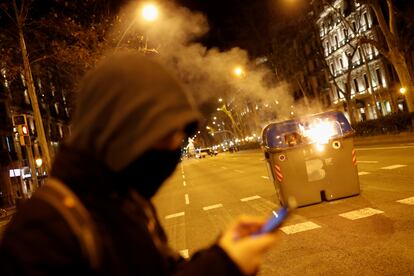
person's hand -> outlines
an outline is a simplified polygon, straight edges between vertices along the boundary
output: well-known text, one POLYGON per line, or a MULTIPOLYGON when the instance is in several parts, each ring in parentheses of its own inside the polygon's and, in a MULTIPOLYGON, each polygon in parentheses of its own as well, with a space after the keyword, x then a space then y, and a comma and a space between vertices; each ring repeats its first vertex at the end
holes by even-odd
POLYGON ((252 234, 258 231, 266 221, 266 218, 261 218, 246 216, 242 216, 235 221, 232 225, 221 237, 218 244, 229 256, 237 265, 244 274, 249 275, 253 274, 257 271, 262 260, 265 252, 273 246, 277 242, 279 235, 276 230, 275 232, 252 236, 252 234))

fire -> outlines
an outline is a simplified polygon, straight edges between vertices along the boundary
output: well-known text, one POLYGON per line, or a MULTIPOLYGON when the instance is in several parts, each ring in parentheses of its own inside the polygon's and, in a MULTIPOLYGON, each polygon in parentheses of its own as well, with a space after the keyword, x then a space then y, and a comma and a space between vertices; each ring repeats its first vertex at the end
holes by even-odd
POLYGON ((315 143, 320 145, 327 144, 332 137, 338 134, 337 129, 334 122, 328 120, 324 120, 318 119, 317 120, 309 124, 307 127, 301 126, 301 130, 302 130, 304 136, 308 138, 310 143, 315 143))

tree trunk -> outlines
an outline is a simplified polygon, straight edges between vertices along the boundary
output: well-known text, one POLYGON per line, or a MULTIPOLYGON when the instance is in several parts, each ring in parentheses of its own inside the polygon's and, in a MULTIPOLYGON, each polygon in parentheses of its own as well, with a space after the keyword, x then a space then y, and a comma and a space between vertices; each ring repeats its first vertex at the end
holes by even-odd
POLYGON ((399 78, 402 87, 406 88, 405 96, 407 104, 408 111, 410 112, 414 112, 414 101, 413 97, 414 87, 412 81, 404 55, 397 50, 398 49, 394 49, 390 51, 390 57, 392 61, 394 67, 399 78))

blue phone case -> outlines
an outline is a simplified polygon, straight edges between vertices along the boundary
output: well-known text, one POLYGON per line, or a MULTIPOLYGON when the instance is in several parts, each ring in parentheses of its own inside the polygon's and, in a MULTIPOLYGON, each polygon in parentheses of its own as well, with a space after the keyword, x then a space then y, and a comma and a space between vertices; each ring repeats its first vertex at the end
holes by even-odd
POLYGON ((270 232, 276 229, 283 221, 287 216, 288 212, 287 208, 285 207, 283 207, 276 211, 273 211, 273 215, 272 216, 261 229, 257 234, 262 234, 270 232))

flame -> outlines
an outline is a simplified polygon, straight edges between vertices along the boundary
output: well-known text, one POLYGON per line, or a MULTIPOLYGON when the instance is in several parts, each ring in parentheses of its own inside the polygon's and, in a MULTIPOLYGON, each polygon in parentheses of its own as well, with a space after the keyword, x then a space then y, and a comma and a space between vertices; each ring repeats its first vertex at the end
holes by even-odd
POLYGON ((327 120, 322 120, 318 119, 317 121, 313 122, 306 128, 302 126, 301 129, 305 137, 307 137, 311 143, 315 143, 320 144, 320 145, 327 144, 332 137, 337 134, 337 130, 335 126, 334 122, 327 120))

